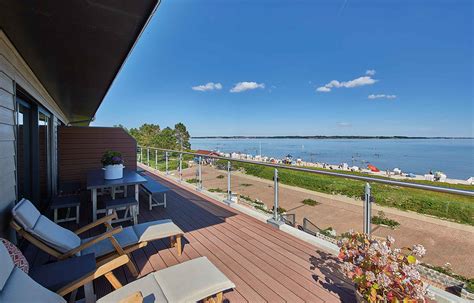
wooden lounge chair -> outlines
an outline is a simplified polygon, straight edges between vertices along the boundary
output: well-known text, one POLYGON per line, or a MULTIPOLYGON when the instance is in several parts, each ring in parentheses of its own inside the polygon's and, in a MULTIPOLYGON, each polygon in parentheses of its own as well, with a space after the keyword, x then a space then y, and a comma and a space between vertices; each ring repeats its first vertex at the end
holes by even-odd
POLYGON ((91 282, 98 277, 105 276, 115 290, 98 300, 99 303, 118 302, 124 303, 141 302, 171 302, 175 303, 194 302, 202 300, 206 302, 222 302, 222 291, 235 288, 234 284, 205 257, 198 258, 158 271, 149 274, 124 286, 119 281, 111 271, 129 262, 129 257, 125 254, 102 265, 93 271, 76 280, 71 282, 55 292, 40 285, 19 268, 15 267, 9 254, 4 245, 0 243, 0 302, 11 302, 66 303, 64 296, 91 282))
MULTIPOLYGON (((104 217, 73 232, 58 225, 39 213, 35 206, 29 200, 23 199, 12 209, 13 219, 10 224, 20 235, 42 250, 60 260, 82 254, 94 253, 99 264, 103 264, 115 258, 119 255, 129 254, 134 251, 147 245, 149 241, 170 237, 171 245, 176 247, 179 255, 181 255, 182 246, 181 241, 183 231, 169 219, 153 221, 143 223, 123 228, 121 226, 113 228, 108 222, 117 218, 116 212, 104 217), (104 224, 108 230, 98 236, 82 239, 78 235, 95 227, 104 224)), ((133 263, 129 262, 128 267, 133 275, 137 276, 138 272, 133 263)))

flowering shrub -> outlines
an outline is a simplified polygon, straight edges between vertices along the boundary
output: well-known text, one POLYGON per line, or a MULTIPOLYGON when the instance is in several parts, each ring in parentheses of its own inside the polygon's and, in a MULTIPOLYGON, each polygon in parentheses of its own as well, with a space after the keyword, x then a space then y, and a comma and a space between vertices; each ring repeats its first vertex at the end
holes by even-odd
POLYGON ((391 249, 395 239, 389 236, 385 241, 370 239, 367 235, 350 231, 345 238, 342 239, 337 243, 340 248, 339 259, 343 261, 343 271, 356 285, 358 292, 369 302, 425 302, 426 291, 424 290, 420 275, 416 267, 418 262, 416 257, 422 257, 426 252, 425 248, 421 245, 414 245, 413 248, 406 248, 407 254, 402 253, 401 249, 391 249))
POLYGON ((108 165, 114 165, 123 164, 124 162, 121 153, 116 151, 109 150, 105 152, 101 159, 101 162, 104 167, 108 165))

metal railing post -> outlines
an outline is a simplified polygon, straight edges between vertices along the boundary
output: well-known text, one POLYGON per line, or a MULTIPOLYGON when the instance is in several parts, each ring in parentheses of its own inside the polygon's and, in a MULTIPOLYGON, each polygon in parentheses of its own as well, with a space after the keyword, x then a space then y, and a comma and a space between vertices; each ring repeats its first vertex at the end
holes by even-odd
POLYGON ((158 150, 155 150, 155 169, 158 169, 157 163, 158 165, 158 159, 157 161, 158 157, 158 150))
POLYGON ((168 169, 168 152, 165 152, 165 174, 167 175, 169 174, 168 169))
POLYGON ((228 161, 227 170, 228 175, 227 176, 227 199, 230 203, 232 200, 231 183, 231 163, 232 162, 228 161))
POLYGON ((278 206, 279 202, 278 187, 278 169, 275 168, 274 171, 274 205, 273 218, 275 221, 279 221, 278 206))
POLYGON ((149 159, 150 154, 149 153, 149 148, 147 148, 147 166, 151 165, 150 164, 149 159))
POLYGON ((181 183, 182 179, 182 153, 180 153, 179 156, 179 180, 181 183))
POLYGON ((364 214, 363 231, 365 234, 370 235, 371 231, 371 187, 369 183, 366 183, 365 187, 364 204, 364 214))
POLYGON ((202 188, 202 158, 203 157, 199 156, 198 161, 198 175, 197 186, 198 190, 201 190, 202 188))
POLYGON ((143 149, 144 148, 140 147, 140 157, 139 162, 143 163, 143 149))

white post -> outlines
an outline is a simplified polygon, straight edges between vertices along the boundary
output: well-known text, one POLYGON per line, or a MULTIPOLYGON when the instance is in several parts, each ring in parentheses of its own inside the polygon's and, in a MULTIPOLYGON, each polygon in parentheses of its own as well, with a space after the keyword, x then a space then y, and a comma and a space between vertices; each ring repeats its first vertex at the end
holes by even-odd
POLYGON ((370 235, 371 231, 371 187, 369 183, 366 183, 365 187, 364 206, 364 214, 363 231, 365 234, 370 235))
POLYGON ((231 183, 231 163, 232 162, 228 161, 227 170, 228 174, 227 179, 227 198, 230 203, 232 200, 231 183))
POLYGON ((158 150, 155 150, 155 169, 157 169, 158 159, 157 161, 158 154, 158 150))
POLYGON ((140 157, 139 162, 143 163, 143 149, 144 148, 140 147, 140 157))

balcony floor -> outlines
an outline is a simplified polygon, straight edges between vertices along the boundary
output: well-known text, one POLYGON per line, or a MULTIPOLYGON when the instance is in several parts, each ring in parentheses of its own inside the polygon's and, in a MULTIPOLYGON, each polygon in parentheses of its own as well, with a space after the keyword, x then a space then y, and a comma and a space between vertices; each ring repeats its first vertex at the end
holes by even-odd
MULTIPOLYGON (((169 248, 169 239, 164 239, 151 242, 144 248, 133 253, 133 259, 140 272, 140 276, 201 256, 205 256, 236 284, 235 290, 226 292, 223 297, 228 302, 355 302, 353 287, 340 274, 335 257, 299 239, 273 228, 266 224, 211 199, 198 192, 190 190, 154 175, 152 176, 173 190, 168 194, 168 208, 156 207, 149 212, 145 197, 141 196, 140 222, 170 218, 185 231, 183 250, 182 256, 178 256, 176 250, 169 248)), ((49 256, 27 243, 24 251, 31 265, 42 264, 50 260, 49 256)), ((96 295, 100 297, 112 291, 111 287, 103 277, 94 282, 96 295)), ((115 273, 124 285, 134 280, 127 268, 121 268, 115 273)), ((90 221, 90 204, 85 202, 81 208, 82 218, 87 218, 82 225, 90 221)), ((82 235, 86 238, 102 231, 97 229, 94 233, 82 235)), ((77 228, 74 223, 70 225, 71 230, 77 228)), ((90 200, 86 195, 84 201, 90 200)))

